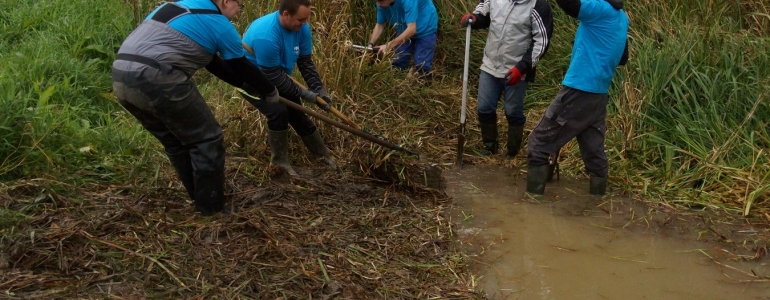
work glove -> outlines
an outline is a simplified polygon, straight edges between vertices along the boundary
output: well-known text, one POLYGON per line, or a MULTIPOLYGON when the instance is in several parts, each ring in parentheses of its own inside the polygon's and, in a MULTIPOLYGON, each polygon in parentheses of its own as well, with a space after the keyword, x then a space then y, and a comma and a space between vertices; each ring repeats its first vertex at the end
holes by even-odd
POLYGON ((307 89, 301 89, 300 92, 300 98, 305 101, 311 103, 315 104, 319 106, 321 105, 317 102, 317 98, 319 94, 314 92, 307 89))
POLYGON ((331 104, 332 100, 331 98, 325 90, 326 89, 320 89, 318 92, 318 96, 323 99, 326 103, 325 107, 324 105, 323 107, 319 102, 318 105, 324 110, 328 110, 331 108, 331 104))
POLYGON ((463 15, 461 19, 461 26, 464 27, 470 26, 471 24, 476 22, 477 20, 476 16, 473 14, 469 13, 464 15, 463 15))
POLYGON ((609 3, 610 3, 612 7, 618 10, 623 9, 623 0, 604 0, 609 3))
POLYGON ((521 79, 523 74, 520 71, 516 66, 513 66, 506 74, 506 79, 507 77, 506 85, 510 86, 511 85, 515 85, 519 83, 521 79))

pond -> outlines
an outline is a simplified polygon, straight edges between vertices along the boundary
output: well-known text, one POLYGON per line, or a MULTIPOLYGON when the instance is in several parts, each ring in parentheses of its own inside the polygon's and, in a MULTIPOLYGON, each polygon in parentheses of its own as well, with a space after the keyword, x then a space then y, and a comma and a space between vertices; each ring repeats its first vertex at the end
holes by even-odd
MULTIPOLYGON (((588 180, 563 179, 547 185, 545 195, 534 198, 526 194, 526 174, 517 169, 492 166, 466 166, 462 169, 444 171, 447 194, 455 201, 452 217, 459 242, 470 254, 470 265, 479 278, 478 285, 490 299, 770 299, 770 268, 767 257, 755 259, 741 259, 734 248, 747 250, 745 243, 720 239, 719 229, 698 223, 696 218, 687 219, 672 213, 664 213, 627 198, 613 196, 599 197, 588 195, 588 180)), ((733 230, 736 235, 751 231, 733 230)))

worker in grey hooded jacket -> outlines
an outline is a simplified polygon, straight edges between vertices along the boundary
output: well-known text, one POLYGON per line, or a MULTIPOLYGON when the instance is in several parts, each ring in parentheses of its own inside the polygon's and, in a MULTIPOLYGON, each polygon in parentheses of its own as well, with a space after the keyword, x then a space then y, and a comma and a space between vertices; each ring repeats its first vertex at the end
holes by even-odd
POLYGON ((498 149, 497 106, 501 95, 503 95, 505 114, 508 123, 507 158, 514 158, 521 148, 523 129, 526 119, 523 110, 527 84, 534 81, 537 64, 547 51, 552 34, 553 23, 551 6, 545 0, 481 0, 473 12, 462 16, 461 26, 470 26, 474 29, 489 28, 479 79, 477 112, 484 150, 481 154, 488 155, 496 154, 498 149))

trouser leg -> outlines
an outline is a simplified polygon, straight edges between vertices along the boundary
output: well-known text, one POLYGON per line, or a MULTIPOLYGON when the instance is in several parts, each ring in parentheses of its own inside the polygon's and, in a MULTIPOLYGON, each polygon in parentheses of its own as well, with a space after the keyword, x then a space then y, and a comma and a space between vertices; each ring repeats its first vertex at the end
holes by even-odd
POLYGON ((497 153, 498 147, 498 141, 497 114, 496 112, 499 99, 505 88, 505 80, 500 78, 495 77, 485 71, 481 71, 479 78, 477 114, 484 148, 482 155, 492 155, 497 153))
POLYGON ((328 165, 333 169, 337 169, 337 165, 331 156, 320 134, 319 130, 317 130, 310 135, 301 137, 303 142, 313 155, 320 158, 328 165))
MULTIPOLYGON (((595 94, 565 87, 557 95, 544 114, 540 122, 529 136, 528 147, 528 165, 530 169, 542 166, 548 166, 550 156, 556 154, 562 146, 574 137, 584 133, 606 116, 607 94, 595 94)), ((602 146, 596 146, 595 136, 588 131, 588 136, 581 138, 586 142, 590 140, 592 152, 586 153, 592 162, 596 161, 597 147, 600 147, 603 154, 603 130, 601 134, 602 146)))
POLYGON ((604 147, 606 128, 606 110, 602 117, 595 123, 591 126, 587 128, 576 137, 579 145, 582 159, 590 178, 589 193, 595 195, 604 195, 606 190, 608 171, 608 163, 604 147))
POLYGON ((162 82, 163 77, 157 76, 151 79, 132 86, 120 83, 114 83, 115 91, 120 103, 152 134, 162 143, 181 180, 196 204, 196 209, 203 214, 208 215, 222 210, 224 199, 224 148, 223 133, 213 114, 191 81, 187 80, 168 82, 162 82), (190 180, 190 168, 192 168, 192 180, 190 180))

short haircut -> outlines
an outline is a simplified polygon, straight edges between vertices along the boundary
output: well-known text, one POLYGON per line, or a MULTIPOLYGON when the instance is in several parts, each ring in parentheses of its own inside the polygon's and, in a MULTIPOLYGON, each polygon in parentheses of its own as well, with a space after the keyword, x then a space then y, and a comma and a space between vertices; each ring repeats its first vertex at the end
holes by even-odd
POLYGON ((292 15, 296 14, 300 6, 305 6, 310 8, 311 4, 310 0, 281 0, 278 7, 279 13, 283 13, 281 12, 286 11, 291 15, 292 15))

